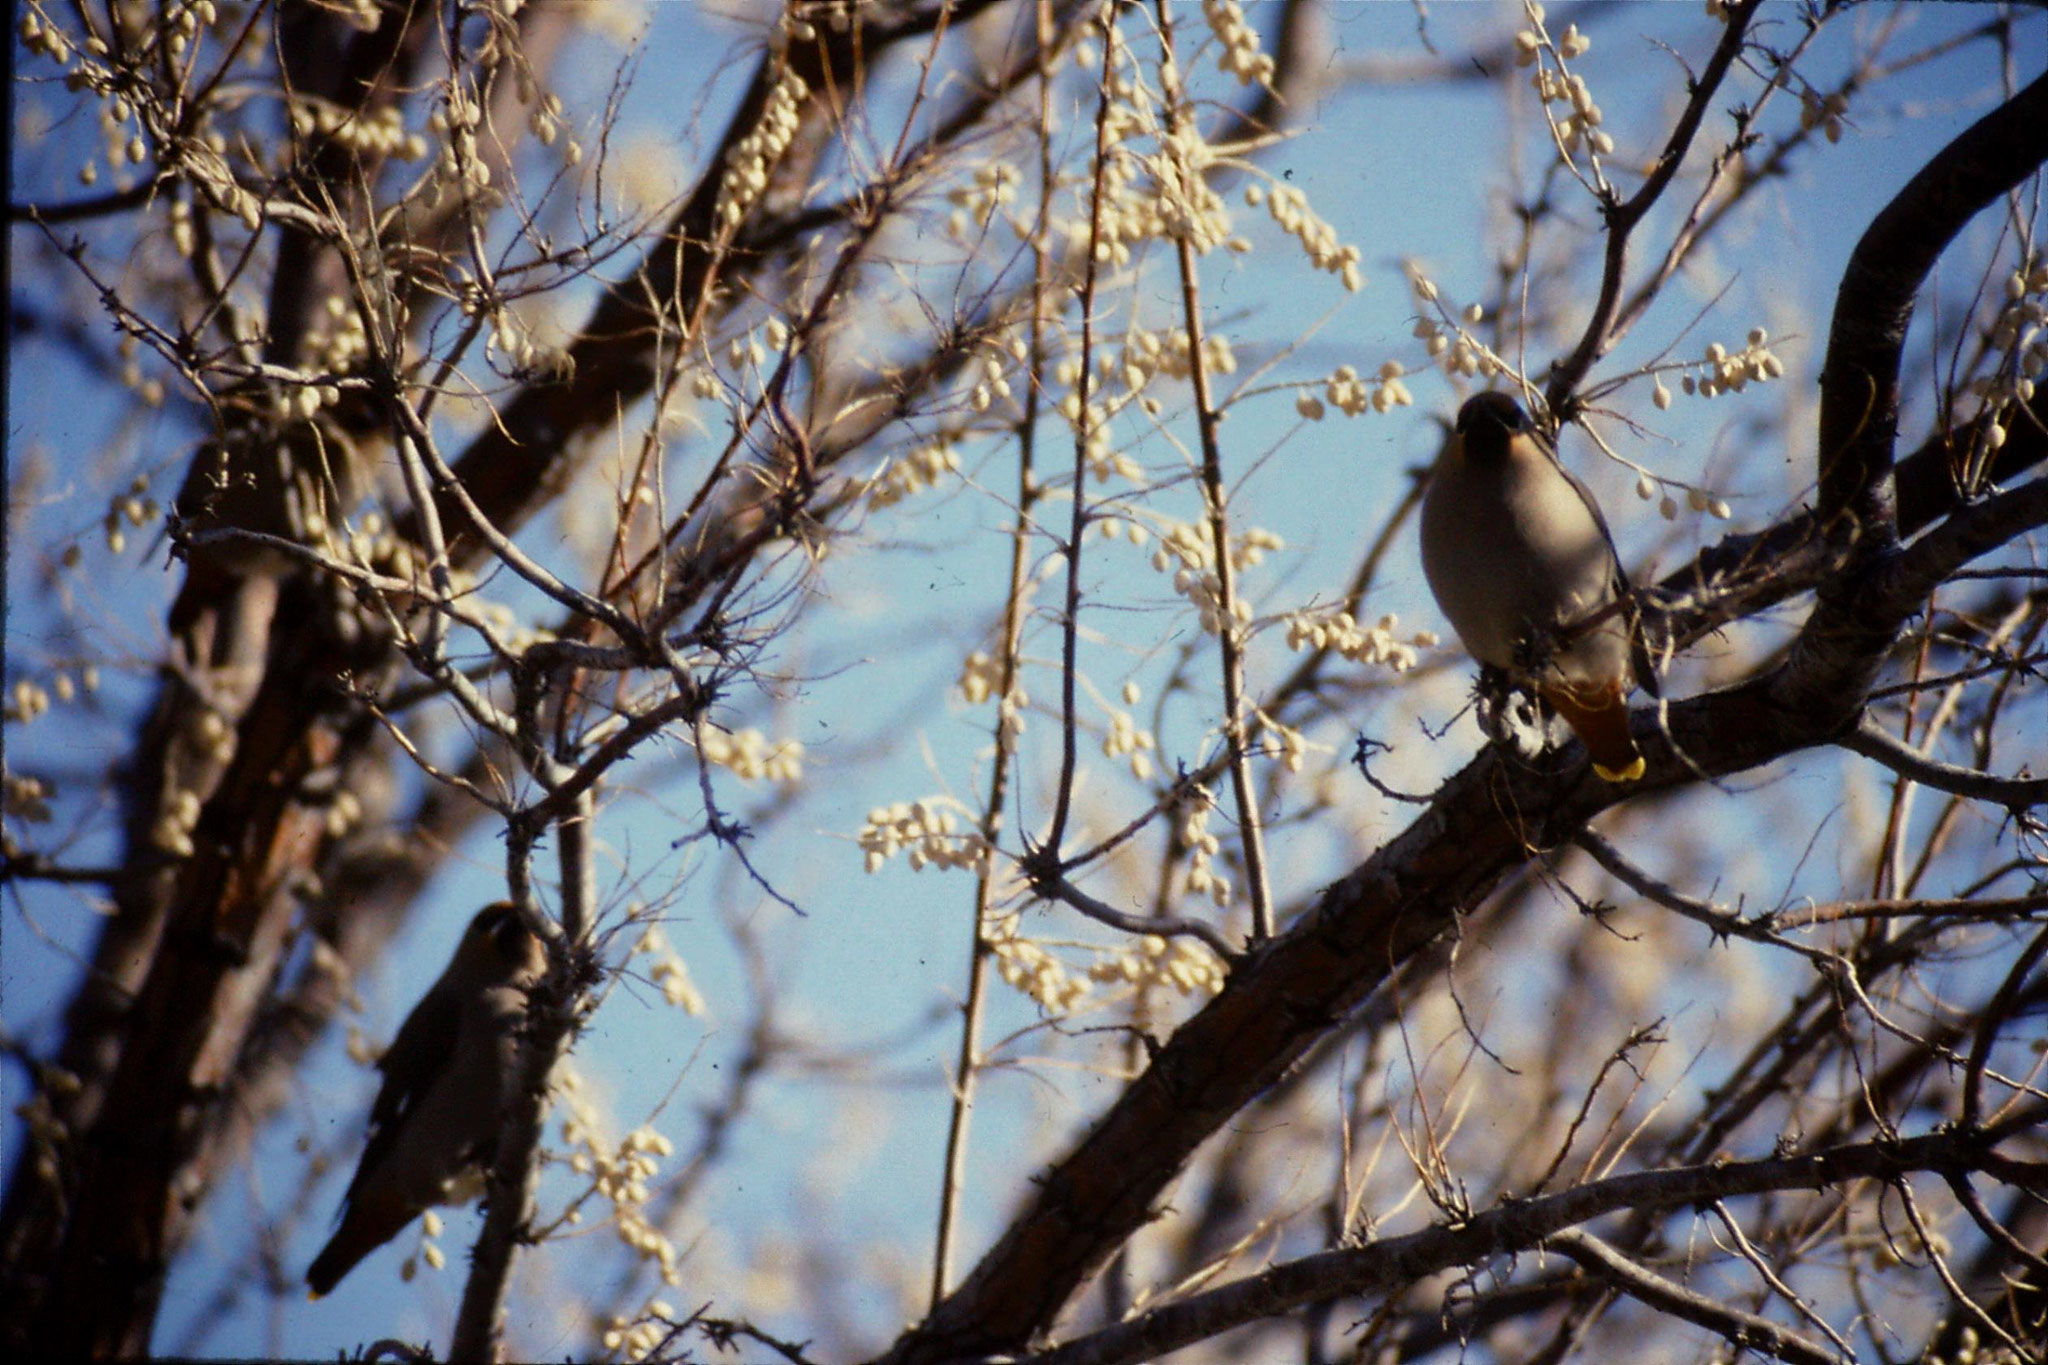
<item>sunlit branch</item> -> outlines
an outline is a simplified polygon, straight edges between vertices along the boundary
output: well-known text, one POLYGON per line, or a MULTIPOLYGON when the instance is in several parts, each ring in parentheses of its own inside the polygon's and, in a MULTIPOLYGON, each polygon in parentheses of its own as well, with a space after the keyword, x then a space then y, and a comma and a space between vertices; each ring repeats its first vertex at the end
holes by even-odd
MULTIPOLYGON (((1326 1299, 1380 1295, 1443 1270, 1542 1245, 1558 1233, 1615 1211, 1670 1209, 1771 1192, 1821 1189, 1855 1179, 1895 1180, 1915 1172, 1960 1173, 1986 1169, 1999 1133, 1945 1131, 1912 1138, 1846 1145, 1788 1157, 1712 1163, 1609 1177, 1544 1197, 1505 1204, 1478 1213, 1466 1221, 1302 1258, 1020 1359, 1035 1365, 1114 1365, 1150 1359, 1239 1326, 1326 1299)), ((1829 1360, 1824 1353, 1802 1359, 1829 1360)))
POLYGON ((1637 1263, 1606 1242, 1578 1228, 1568 1228, 1548 1238, 1544 1244, 1619 1287, 1627 1295, 1682 1320, 1704 1327, 1731 1343, 1769 1354, 1794 1365, 1839 1365, 1842 1359, 1776 1322, 1702 1295, 1637 1263))
POLYGON ((2048 778, 2000 778, 1969 767, 1939 762, 1893 737, 1876 719, 1866 716, 1859 721, 1858 728, 1838 741, 1842 747, 1872 760, 1903 776, 1935 789, 1978 800, 1994 803, 2016 811, 2030 808, 2048 802, 2048 778))
MULTIPOLYGON (((1217 579, 1216 605, 1225 752, 1235 801, 1255 943, 1271 937, 1274 927, 1265 851, 1263 817, 1251 777, 1244 709, 1245 668, 1236 609, 1238 603, 1216 408, 1211 396, 1204 350, 1205 335, 1194 246, 1185 232, 1175 242, 1184 326, 1187 332, 1189 364, 1202 456, 1200 475, 1217 579)), ((1178 141, 1186 118, 1176 72, 1172 15, 1165 0, 1157 0, 1157 22, 1163 54, 1162 75, 1168 142, 1178 141)), ((1194 167, 1184 167, 1189 183, 1194 182, 1194 167)))

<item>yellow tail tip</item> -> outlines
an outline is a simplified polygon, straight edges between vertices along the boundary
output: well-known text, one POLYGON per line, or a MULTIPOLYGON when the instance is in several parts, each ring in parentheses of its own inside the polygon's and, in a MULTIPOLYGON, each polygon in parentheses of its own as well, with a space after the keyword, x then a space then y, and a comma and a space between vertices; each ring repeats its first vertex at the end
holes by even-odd
POLYGON ((1592 765, 1594 773, 1603 780, 1612 783, 1632 782, 1641 778, 1646 770, 1646 760, 1639 754, 1627 767, 1618 770, 1609 768, 1596 762, 1592 765))

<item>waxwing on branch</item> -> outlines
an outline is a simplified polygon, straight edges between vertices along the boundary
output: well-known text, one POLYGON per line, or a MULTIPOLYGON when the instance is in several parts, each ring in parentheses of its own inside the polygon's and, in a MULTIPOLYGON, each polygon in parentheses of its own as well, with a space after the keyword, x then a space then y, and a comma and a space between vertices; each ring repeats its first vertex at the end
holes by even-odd
POLYGON ((1562 466, 1520 405, 1508 394, 1488 391, 1465 402, 1436 462, 1421 511, 1421 557, 1431 592, 1466 648, 1479 662, 1532 689, 1567 722, 1585 745, 1602 780, 1622 782, 1640 779, 1646 764, 1630 732, 1626 698, 1633 681, 1657 696, 1657 681, 1642 645, 1635 607, 1607 525, 1588 488, 1562 466))
POLYGON ((378 1065, 384 1079, 372 1109, 365 1152, 343 1198, 339 1226, 306 1273, 313 1298, 327 1294, 359 1261, 395 1236, 428 1207, 474 1195, 478 1176, 489 1167, 507 1111, 517 1092, 521 1032, 529 988, 541 977, 546 961, 542 943, 511 903, 486 906, 472 919, 448 967, 409 1014, 378 1065))

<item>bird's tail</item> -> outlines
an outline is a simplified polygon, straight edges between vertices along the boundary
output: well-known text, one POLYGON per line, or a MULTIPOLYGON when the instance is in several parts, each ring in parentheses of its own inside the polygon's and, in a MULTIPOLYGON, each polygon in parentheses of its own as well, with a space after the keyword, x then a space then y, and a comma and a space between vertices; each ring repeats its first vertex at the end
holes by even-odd
POLYGON ((398 1234, 419 1210, 407 1208, 401 1200, 359 1196, 350 1202, 341 1224, 308 1269, 306 1279, 313 1299, 324 1297, 364 1258, 398 1234))
POLYGON ((1625 687, 1619 684, 1609 687, 1582 690, 1561 686, 1542 688, 1543 699, 1559 713, 1584 744, 1592 758, 1595 774, 1607 782, 1633 782, 1642 776, 1647 766, 1630 730, 1630 713, 1625 701, 1625 687))

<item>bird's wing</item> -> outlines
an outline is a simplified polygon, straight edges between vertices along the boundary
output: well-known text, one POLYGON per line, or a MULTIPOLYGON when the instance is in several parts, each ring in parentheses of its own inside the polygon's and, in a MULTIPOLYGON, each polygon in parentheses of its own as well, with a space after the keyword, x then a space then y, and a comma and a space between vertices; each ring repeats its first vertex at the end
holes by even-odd
POLYGON ((1639 607, 1610 530, 1599 505, 1587 485, 1562 464, 1555 451, 1545 442, 1545 450, 1558 470, 1577 494, 1590 513, 1609 551, 1615 595, 1620 603, 1630 639, 1632 668, 1637 686, 1652 699, 1661 697, 1660 685, 1640 626, 1639 607))
POLYGON ((366 1148, 344 1201, 355 1193, 367 1174, 378 1166, 394 1145, 406 1115, 412 1111, 436 1077, 445 1072, 454 1052, 461 1023, 460 1003, 454 992, 437 982, 409 1014, 377 1065, 385 1077, 372 1107, 366 1148))

